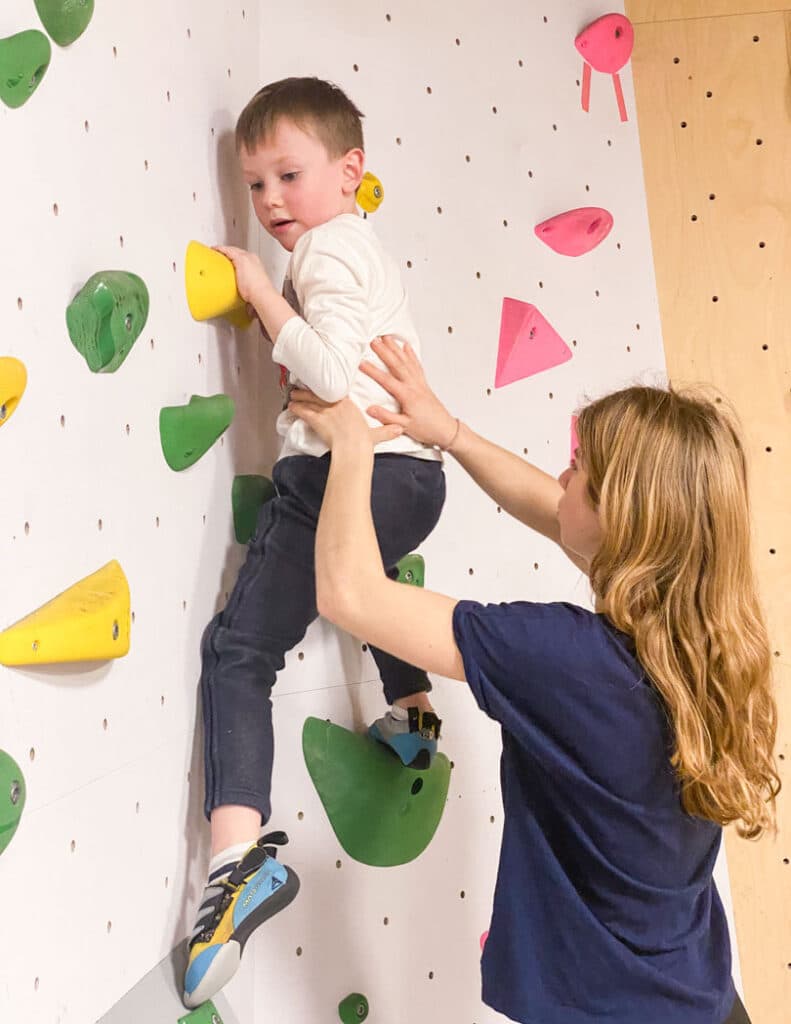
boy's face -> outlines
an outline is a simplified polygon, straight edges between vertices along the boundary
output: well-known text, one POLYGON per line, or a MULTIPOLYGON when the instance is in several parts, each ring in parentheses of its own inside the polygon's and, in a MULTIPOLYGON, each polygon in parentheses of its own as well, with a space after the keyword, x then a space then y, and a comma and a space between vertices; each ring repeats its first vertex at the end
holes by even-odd
POLYGON ((338 159, 331 158, 322 142, 289 120, 281 119, 270 136, 250 151, 243 146, 239 153, 243 176, 251 191, 254 210, 260 223, 290 253, 299 238, 311 228, 326 222, 342 213, 356 213, 355 193, 363 174, 364 155, 361 149, 353 149, 338 159))

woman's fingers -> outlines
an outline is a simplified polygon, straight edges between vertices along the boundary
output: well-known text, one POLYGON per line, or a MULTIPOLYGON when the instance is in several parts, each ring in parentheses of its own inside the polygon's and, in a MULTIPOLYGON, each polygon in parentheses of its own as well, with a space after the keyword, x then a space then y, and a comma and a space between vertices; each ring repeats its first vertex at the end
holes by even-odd
POLYGON ((365 410, 368 415, 384 424, 389 424, 398 425, 405 428, 408 424, 408 417, 400 413, 397 413, 379 406, 371 406, 365 410))
POLYGON ((375 445, 392 440, 402 435, 404 431, 402 427, 397 425, 391 424, 376 428, 371 428, 371 436, 373 444, 375 445))

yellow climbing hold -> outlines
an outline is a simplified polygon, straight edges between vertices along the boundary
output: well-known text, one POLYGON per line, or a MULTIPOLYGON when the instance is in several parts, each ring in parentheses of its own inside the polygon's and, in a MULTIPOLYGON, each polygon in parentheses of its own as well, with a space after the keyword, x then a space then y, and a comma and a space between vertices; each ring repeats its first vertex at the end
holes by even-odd
POLYGON ((185 262, 185 282, 187 299, 190 312, 195 320, 202 321, 224 315, 235 327, 247 327, 252 321, 246 311, 246 304, 238 293, 233 263, 221 253, 196 241, 191 241, 187 247, 185 262))
POLYGON ((357 204, 367 213, 372 213, 377 210, 384 198, 384 192, 382 184, 380 180, 370 172, 365 172, 362 180, 357 192, 357 204))
POLYGON ((114 559, 96 572, 80 581, 0 634, 0 663, 8 666, 56 663, 117 658, 127 654, 130 644, 130 594, 127 580, 120 564, 114 559))
POLYGON ((27 373, 24 364, 15 358, 11 357, 0 357, 0 427, 7 423, 17 406, 25 390, 27 381, 27 373))

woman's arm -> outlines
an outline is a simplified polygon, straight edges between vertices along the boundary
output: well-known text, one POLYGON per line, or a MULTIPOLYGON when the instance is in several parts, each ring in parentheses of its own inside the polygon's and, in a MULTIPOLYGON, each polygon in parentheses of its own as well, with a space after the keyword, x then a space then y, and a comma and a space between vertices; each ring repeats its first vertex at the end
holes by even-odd
POLYGON ((316 579, 318 612, 347 631, 424 670, 460 680, 465 678, 461 655, 455 642, 452 619, 456 601, 446 596, 395 582, 385 576, 371 514, 371 482, 374 460, 371 434, 359 410, 348 400, 324 408, 295 391, 289 409, 307 422, 332 450, 329 474, 316 535, 316 579))
POLYGON ((486 493, 510 515, 558 544, 572 561, 587 575, 589 567, 587 562, 562 544, 557 516, 557 508, 563 489, 558 480, 520 457, 478 435, 451 415, 428 386, 420 363, 408 343, 402 347, 392 337, 373 341, 372 348, 388 369, 388 373, 365 361, 359 368, 393 395, 401 406, 401 415, 379 407, 371 407, 367 412, 384 423, 401 425, 406 433, 423 443, 438 445, 454 457, 486 493))

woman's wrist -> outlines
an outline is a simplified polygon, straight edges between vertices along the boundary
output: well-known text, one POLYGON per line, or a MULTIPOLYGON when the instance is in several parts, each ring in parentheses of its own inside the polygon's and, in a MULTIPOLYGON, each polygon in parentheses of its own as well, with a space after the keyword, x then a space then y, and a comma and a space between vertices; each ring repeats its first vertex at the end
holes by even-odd
POLYGON ((449 438, 446 443, 442 443, 438 445, 441 451, 452 453, 452 448, 458 439, 461 428, 461 422, 459 418, 455 416, 454 421, 454 425, 451 432, 449 429, 449 438))

